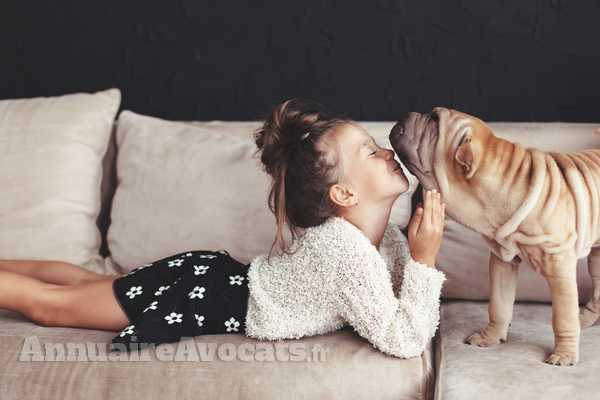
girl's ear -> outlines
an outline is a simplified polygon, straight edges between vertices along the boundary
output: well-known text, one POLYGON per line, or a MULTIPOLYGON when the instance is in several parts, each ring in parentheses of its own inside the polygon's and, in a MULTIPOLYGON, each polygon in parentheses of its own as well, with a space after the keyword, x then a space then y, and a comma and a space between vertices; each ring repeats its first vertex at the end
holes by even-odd
POLYGON ((338 184, 334 184, 329 190, 329 196, 332 201, 336 204, 340 206, 349 207, 356 205, 358 199, 356 195, 352 193, 345 187, 338 184))

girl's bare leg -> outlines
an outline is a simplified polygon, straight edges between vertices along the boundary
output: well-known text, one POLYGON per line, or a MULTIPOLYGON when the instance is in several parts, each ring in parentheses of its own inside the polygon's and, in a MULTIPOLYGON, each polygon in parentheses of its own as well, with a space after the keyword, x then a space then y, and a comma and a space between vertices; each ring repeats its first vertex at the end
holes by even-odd
POLYGON ((106 330, 119 331, 127 327, 130 323, 117 301, 113 292, 112 283, 117 276, 108 279, 71 286, 49 284, 22 274, 9 271, 0 271, 0 308, 20 312, 33 321, 44 326, 55 326, 89 328, 106 330))
POLYGON ((76 265, 70 263, 59 261, 14 260, 0 260, 0 271, 10 271, 33 278, 46 283, 50 283, 60 285, 77 285, 83 283, 106 280, 114 280, 115 276, 110 276, 94 273, 76 265))

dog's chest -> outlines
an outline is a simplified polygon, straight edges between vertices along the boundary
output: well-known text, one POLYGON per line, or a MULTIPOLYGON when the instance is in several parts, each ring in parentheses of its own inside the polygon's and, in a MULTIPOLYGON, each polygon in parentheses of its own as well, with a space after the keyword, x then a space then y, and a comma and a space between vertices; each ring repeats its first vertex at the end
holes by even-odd
POLYGON ((534 263, 529 252, 523 250, 514 240, 510 240, 510 237, 499 241, 495 239, 485 236, 483 236, 484 240, 490 251, 501 259, 506 262, 513 262, 517 258, 521 262, 528 266, 538 273, 541 273, 540 263, 534 263))

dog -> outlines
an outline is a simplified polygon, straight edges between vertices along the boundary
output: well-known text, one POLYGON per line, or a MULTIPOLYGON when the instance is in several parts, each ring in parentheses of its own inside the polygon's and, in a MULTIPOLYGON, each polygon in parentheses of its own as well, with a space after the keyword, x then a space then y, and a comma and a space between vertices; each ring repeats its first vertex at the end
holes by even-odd
POLYGON ((429 114, 409 113, 394 126, 389 136, 390 142, 401 161, 419 180, 426 190, 437 189, 446 205, 446 215, 482 235, 491 252, 489 264, 491 291, 489 303, 489 323, 483 332, 471 335, 465 343, 482 347, 488 347, 505 342, 514 307, 518 267, 521 261, 546 278, 552 298, 552 322, 555 339, 553 353, 545 360, 547 364, 565 366, 578 364, 580 330, 591 326, 600 316, 600 150, 587 150, 568 154, 557 152, 544 152, 496 137, 483 121, 470 115, 439 107, 429 114), (588 255, 588 268, 593 284, 593 292, 584 309, 579 312, 576 278, 576 261, 588 255))

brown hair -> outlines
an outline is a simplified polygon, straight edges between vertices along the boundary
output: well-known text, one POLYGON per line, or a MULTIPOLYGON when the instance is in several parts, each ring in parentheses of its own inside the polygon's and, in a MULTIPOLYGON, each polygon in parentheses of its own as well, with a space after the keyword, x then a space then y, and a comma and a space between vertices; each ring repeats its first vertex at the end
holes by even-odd
POLYGON ((268 200, 270 209, 274 213, 277 223, 277 234, 271 252, 277 243, 284 253, 290 253, 284 238, 284 229, 287 224, 291 232, 292 244, 301 233, 303 229, 319 225, 338 213, 328 194, 330 187, 342 179, 342 170, 340 164, 339 149, 332 135, 340 125, 354 122, 342 117, 332 118, 317 109, 312 109, 306 104, 298 100, 290 100, 274 108, 254 136, 256 144, 260 152, 265 171, 272 177, 268 200))

